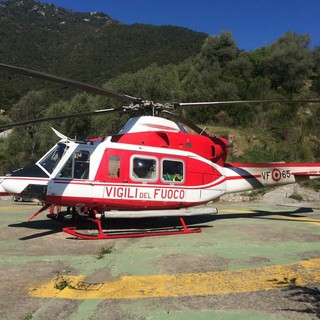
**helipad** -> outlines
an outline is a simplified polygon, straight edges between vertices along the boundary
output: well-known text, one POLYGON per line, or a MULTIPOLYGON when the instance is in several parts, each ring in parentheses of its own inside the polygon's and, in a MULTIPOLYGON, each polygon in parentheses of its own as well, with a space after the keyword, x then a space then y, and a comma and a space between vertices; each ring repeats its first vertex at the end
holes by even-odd
MULTIPOLYGON (((195 319, 316 319, 320 313, 320 210, 311 207, 320 207, 313 203, 308 208, 299 206, 294 207, 274 206, 257 203, 218 204, 220 212, 217 216, 185 219, 189 223, 204 228, 201 234, 195 234, 145 238, 95 241, 75 240, 60 231, 61 225, 46 218, 45 214, 38 216, 35 221, 28 223, 23 222, 40 207, 28 204, 22 205, 0 200, 1 255, 0 260, 0 319, 195 319)), ((135 221, 133 227, 144 227, 150 223, 165 226, 174 223, 174 218, 149 221, 135 221)), ((115 229, 121 227, 121 220, 110 226, 115 229)))

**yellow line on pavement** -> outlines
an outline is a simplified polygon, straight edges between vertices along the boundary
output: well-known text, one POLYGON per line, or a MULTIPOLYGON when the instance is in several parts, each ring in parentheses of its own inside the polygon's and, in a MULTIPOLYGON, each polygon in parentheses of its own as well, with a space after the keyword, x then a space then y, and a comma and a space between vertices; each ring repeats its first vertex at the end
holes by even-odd
POLYGON ((16 206, 11 205, 13 206, 2 206, 0 207, 2 211, 3 210, 11 210, 19 208, 16 206))
POLYGON ((237 213, 239 214, 256 213, 256 211, 252 210, 243 210, 227 209, 218 209, 219 213, 224 213, 222 214, 226 213, 237 214, 237 213))
POLYGON ((33 205, 25 205, 27 206, 19 205, 21 206, 17 205, 5 206, 0 206, 0 210, 19 210, 21 211, 27 209, 36 209, 40 207, 39 205, 35 204, 33 205))
POLYGON ((275 289, 292 285, 304 286, 310 284, 320 282, 320 258, 303 261, 293 264, 270 266, 260 268, 218 272, 195 273, 164 275, 136 276, 124 276, 112 281, 101 283, 90 283, 85 281, 85 276, 72 276, 60 277, 38 287, 29 288, 29 294, 34 297, 52 297, 70 299, 135 299, 161 297, 175 297, 188 296, 215 295, 233 293, 241 293, 275 289), (61 280, 64 285, 62 290, 61 284, 61 280))

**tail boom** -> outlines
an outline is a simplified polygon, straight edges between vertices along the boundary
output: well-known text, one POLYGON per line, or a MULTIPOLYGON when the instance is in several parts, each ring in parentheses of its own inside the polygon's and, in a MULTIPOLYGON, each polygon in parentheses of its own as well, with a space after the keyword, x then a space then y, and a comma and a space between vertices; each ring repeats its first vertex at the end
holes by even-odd
POLYGON ((238 164, 229 164, 225 166, 225 173, 227 184, 226 193, 230 193, 246 191, 263 188, 279 186, 303 181, 307 180, 320 178, 320 163, 274 163, 252 164, 236 163, 238 164))

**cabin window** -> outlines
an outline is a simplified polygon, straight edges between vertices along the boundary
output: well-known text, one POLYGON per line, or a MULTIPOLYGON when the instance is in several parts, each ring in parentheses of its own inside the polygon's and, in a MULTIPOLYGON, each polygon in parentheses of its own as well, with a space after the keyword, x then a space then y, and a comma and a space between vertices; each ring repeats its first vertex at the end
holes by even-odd
POLYGON ((181 183, 184 181, 184 164, 182 161, 172 160, 163 160, 162 163, 162 179, 166 182, 171 182, 169 181, 181 183))
POLYGON ((154 181, 157 180, 157 161, 155 158, 139 157, 133 157, 131 161, 132 161, 131 166, 131 176, 133 180, 139 180, 141 179, 146 180, 150 180, 154 181))
POLYGON ((64 166, 60 173, 60 177, 68 178, 83 179, 89 179, 89 175, 90 153, 88 151, 80 150, 74 153, 68 160, 64 166))
POLYGON ((108 172, 108 177, 111 178, 119 178, 120 176, 120 156, 112 155, 110 157, 109 155, 108 172))

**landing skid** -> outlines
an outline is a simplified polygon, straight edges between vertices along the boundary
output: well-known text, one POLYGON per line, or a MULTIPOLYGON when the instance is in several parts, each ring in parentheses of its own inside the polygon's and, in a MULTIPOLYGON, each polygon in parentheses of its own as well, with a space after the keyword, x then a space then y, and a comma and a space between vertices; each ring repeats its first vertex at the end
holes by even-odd
POLYGON ((63 231, 75 237, 80 239, 91 240, 114 239, 127 238, 148 237, 153 236, 157 236, 172 235, 183 234, 198 233, 203 230, 200 228, 188 228, 185 222, 183 217, 179 217, 182 227, 182 229, 163 231, 149 231, 138 233, 125 232, 114 234, 108 234, 103 232, 101 220, 95 219, 88 219, 97 224, 98 234, 96 235, 91 235, 79 233, 76 231, 76 227, 67 227, 63 228, 63 231))

